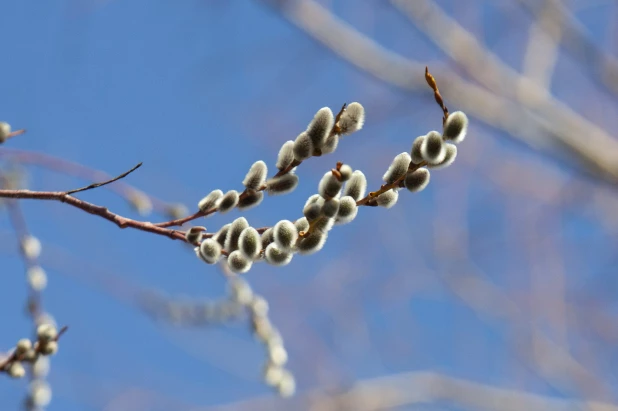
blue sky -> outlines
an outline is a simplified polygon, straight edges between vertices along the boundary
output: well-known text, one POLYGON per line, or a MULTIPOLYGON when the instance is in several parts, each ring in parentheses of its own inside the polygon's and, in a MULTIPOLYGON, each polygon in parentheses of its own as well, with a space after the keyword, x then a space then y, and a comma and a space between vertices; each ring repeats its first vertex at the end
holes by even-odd
MULTIPOLYGON (((318 108, 359 100, 367 109, 367 127, 341 142, 335 155, 312 159, 298 168, 301 184, 292 195, 268 198, 245 216, 256 228, 299 217, 306 198, 315 192, 319 178, 339 160, 363 170, 375 189, 394 155, 408 150, 414 137, 440 127, 441 113, 428 92, 407 94, 352 68, 258 1, 185 1, 74 0, 50 2, 0 2, 0 44, 5 63, 0 66, 0 119, 29 131, 5 146, 53 155, 116 175, 143 161, 144 165, 125 181, 163 201, 184 203, 194 211, 198 200, 213 189, 238 189, 249 166, 261 158, 273 169, 279 147, 302 131, 318 108)), ((517 300, 539 272, 541 288, 551 290, 551 276, 543 277, 549 263, 509 237, 536 218, 549 222, 544 234, 566 260, 567 293, 573 300, 616 288, 611 276, 613 235, 584 203, 548 205, 515 193, 507 195, 497 189, 490 166, 498 155, 536 167, 561 181, 580 177, 571 167, 537 154, 494 129, 473 120, 470 130, 470 152, 460 146, 462 162, 433 175, 429 188, 419 195, 403 195, 395 209, 363 209, 353 224, 334 229, 324 250, 317 255, 296 258, 288 267, 279 269, 260 265, 246 275, 249 282, 270 301, 272 316, 283 332, 300 391, 410 370, 435 370, 471 380, 558 396, 579 396, 577 389, 556 390, 525 366, 514 349, 517 326, 476 312, 445 284, 446 279, 473 268, 517 300), (440 254, 434 244, 434 242, 467 243, 470 258, 462 263, 456 253, 440 254)), ((50 275, 43 306, 61 323, 70 326, 53 361, 50 379, 55 394, 50 410, 178 409, 219 404, 271 393, 259 379, 264 353, 243 325, 184 329, 154 322, 124 297, 130 287, 159 290, 171 296, 198 299, 220 298, 225 292, 225 281, 217 268, 206 266, 180 244, 142 232, 119 229, 105 221, 61 204, 24 201, 22 206, 31 230, 43 243, 42 263, 50 275), (113 408, 125 398, 136 400, 132 408, 113 408)), ((385 3, 334 1, 334 12, 386 47, 424 64, 451 64, 434 45, 385 3)), ((514 6, 476 1, 469 11, 451 0, 438 2, 479 36, 489 48, 519 70, 529 19, 514 6)), ((7 218, 1 218, 2 285, 0 347, 7 348, 32 330, 23 312, 26 290, 22 266, 7 218)), ((561 54, 551 91, 584 112, 578 93, 586 87, 599 91, 586 73, 561 54)), ((602 47, 613 50, 609 35, 617 9, 605 1, 576 14, 602 47)), ((579 339, 603 353, 604 364, 597 364, 601 378, 613 383, 616 352, 610 343, 576 330, 568 338, 577 348, 579 339)), ((28 166, 31 189, 62 190, 83 186, 85 181, 28 166)), ((116 194, 100 188, 79 196, 125 216, 141 218, 116 194)), ((3 409, 14 410, 25 395, 25 381, 0 380, 3 409)), ((240 214, 237 210, 199 222, 213 231, 240 214)), ((615 120, 615 99, 611 99, 614 116, 597 120, 604 126, 615 120)), ((160 221, 166 218, 156 213, 143 218, 160 221)))

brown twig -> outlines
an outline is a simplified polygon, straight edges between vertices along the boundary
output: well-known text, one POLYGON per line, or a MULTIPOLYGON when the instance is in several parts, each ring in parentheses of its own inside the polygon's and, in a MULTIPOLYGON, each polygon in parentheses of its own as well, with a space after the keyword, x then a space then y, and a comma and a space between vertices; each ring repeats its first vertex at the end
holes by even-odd
MULTIPOLYGON (((5 147, 0 150, 0 158, 4 158, 15 161, 22 164, 29 164, 49 169, 64 174, 95 182, 108 180, 113 177, 105 172, 47 154, 34 151, 29 151, 5 147)), ((168 213, 173 206, 155 197, 145 194, 124 181, 119 181, 112 185, 106 188, 116 193, 129 202, 133 204, 135 196, 143 196, 147 197, 155 211, 162 213, 168 213)))
POLYGON ((107 181, 99 183, 94 183, 85 187, 68 191, 66 193, 67 195, 74 194, 80 192, 107 185, 121 179, 125 177, 143 165, 142 161, 135 166, 131 169, 122 174, 107 181))
POLYGON ((168 237, 177 240, 185 241, 185 235, 181 231, 168 229, 157 226, 149 222, 144 222, 131 219, 121 216, 110 211, 105 207, 84 201, 70 195, 65 192, 43 191, 19 190, 0 190, 0 198, 25 199, 48 200, 65 203, 94 215, 97 215, 116 224, 119 228, 126 228, 128 227, 168 237))
POLYGON ((435 100, 442 110, 443 112, 443 124, 445 123, 447 118, 448 118, 449 112, 443 101, 442 97, 437 86, 435 79, 429 71, 427 65, 425 68, 425 77, 426 81, 431 88, 434 92, 434 96, 435 100))
POLYGON ((4 141, 5 141, 11 138, 24 134, 26 131, 26 129, 18 129, 20 130, 16 130, 8 134, 8 135, 4 141))

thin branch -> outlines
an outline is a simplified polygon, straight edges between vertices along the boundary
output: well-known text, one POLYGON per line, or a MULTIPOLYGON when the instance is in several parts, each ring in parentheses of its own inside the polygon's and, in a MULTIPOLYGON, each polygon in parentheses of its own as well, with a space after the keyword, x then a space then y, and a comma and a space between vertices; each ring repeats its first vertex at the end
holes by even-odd
POLYGON ((68 191, 65 193, 68 195, 74 194, 80 192, 85 191, 103 186, 112 183, 125 177, 143 165, 142 161, 135 166, 131 169, 123 173, 122 174, 107 181, 99 183, 94 183, 85 187, 68 191))
POLYGON ((149 222, 144 222, 135 220, 121 216, 110 211, 105 207, 84 201, 70 195, 65 192, 43 191, 21 190, 0 190, 0 198, 24 199, 47 200, 65 203, 82 210, 90 214, 97 215, 115 224, 120 228, 126 228, 128 227, 147 232, 168 237, 175 240, 179 240, 186 242, 184 233, 180 231, 159 227, 149 222))
MULTIPOLYGON (((77 163, 47 154, 34 151, 29 151, 5 147, 0 150, 0 158, 11 160, 23 164, 30 164, 52 170, 60 173, 95 182, 108 180, 114 177, 107 173, 99 170, 93 169, 77 163)), ((116 193, 134 206, 136 198, 146 198, 150 203, 155 211, 165 214, 169 214, 174 205, 163 201, 151 195, 146 194, 127 183, 123 181, 118 181, 117 183, 106 188, 116 193)))

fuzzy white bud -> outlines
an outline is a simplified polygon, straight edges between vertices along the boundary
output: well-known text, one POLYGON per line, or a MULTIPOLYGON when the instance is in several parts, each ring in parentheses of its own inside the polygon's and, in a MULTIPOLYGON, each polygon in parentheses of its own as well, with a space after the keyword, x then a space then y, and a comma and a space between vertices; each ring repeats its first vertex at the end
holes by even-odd
POLYGON ((41 252, 42 247, 39 239, 30 235, 26 235, 21 241, 21 248, 22 252, 27 259, 35 259, 39 257, 41 252))
POLYGON ((355 170, 349 180, 346 184, 343 191, 343 196, 348 196, 352 197, 356 202, 365 196, 367 185, 367 181, 365 175, 359 170, 355 170))
POLYGON ((430 171, 424 168, 420 168, 412 172, 407 173, 404 180, 404 184, 407 189, 412 192, 417 192, 421 191, 429 184, 430 178, 430 171))
POLYGON ((444 125, 443 132, 443 138, 446 140, 450 140, 454 143, 461 143, 465 138, 467 133, 468 123, 468 119, 466 114, 460 111, 455 111, 457 112, 450 113, 444 125))
POLYGON ((395 189, 391 189, 379 195, 376 200, 378 205, 385 208, 390 208, 395 205, 398 199, 398 193, 395 189))
POLYGON ((294 151, 294 146, 295 142, 291 140, 283 144, 278 154, 276 166, 279 170, 284 170, 290 166, 293 162, 295 158, 294 151))
POLYGON ((297 174, 289 173, 284 175, 277 177, 271 179, 266 182, 267 190, 269 195, 275 195, 286 194, 292 191, 297 187, 299 180, 297 174))
POLYGON ((426 136, 420 136, 414 139, 411 150, 411 162, 414 164, 419 164, 425 161, 421 151, 421 147, 423 144, 426 136))
POLYGON ((10 377, 18 379, 19 378, 23 378, 25 375, 26 371, 21 362, 17 361, 13 361, 9 366, 8 365, 7 372, 10 377))
POLYGON ((338 124, 341 134, 345 135, 350 134, 361 129, 363 127, 365 119, 365 112, 364 108, 361 104, 357 102, 353 102, 348 105, 343 113, 340 118, 338 124))
POLYGON ((329 154, 335 151, 338 145, 339 141, 339 136, 336 134, 332 134, 327 137, 322 147, 321 148, 321 153, 324 154, 329 154))
POLYGON ((239 217, 231 223, 229 230, 226 237, 224 249, 228 251, 233 251, 238 249, 238 240, 242 232, 245 228, 249 227, 247 220, 243 217, 239 217))
POLYGON ((405 175, 411 162, 411 156, 407 152, 403 152, 395 157, 393 161, 386 172, 383 177, 383 181, 387 184, 392 184, 398 179, 405 175))
POLYGON ((308 230, 310 225, 308 219, 305 217, 301 217, 294 222, 294 224, 298 232, 304 231, 308 230))
POLYGON ((298 237, 298 232, 295 225, 291 222, 287 220, 281 220, 273 228, 274 232, 274 236, 275 242, 279 248, 283 250, 287 250, 291 249, 294 245, 298 237))
POLYGON ((352 168, 348 165, 343 163, 339 169, 339 173, 341 174, 341 181, 345 182, 349 180, 351 177, 353 172, 352 168))
POLYGON ((318 193, 325 199, 329 199, 337 196, 341 190, 342 184, 333 174, 332 171, 328 171, 321 179, 318 187, 318 193))
POLYGON ((312 156, 314 148, 312 141, 308 134, 306 132, 302 132, 302 133, 298 135, 294 143, 293 150, 295 160, 300 162, 312 156))
POLYGON ((330 108, 324 107, 317 112, 308 127, 306 133, 309 137, 312 143, 314 149, 321 149, 333 126, 334 122, 334 117, 330 108))
POLYGON ((217 205, 217 210, 219 213, 224 214, 235 208, 239 201, 239 195, 238 191, 234 190, 230 190, 221 198, 217 205))
POLYGON ((430 131, 427 135, 423 141, 421 147, 421 154, 425 161, 430 164, 437 164, 441 163, 444 159, 446 155, 446 151, 444 142, 441 135, 435 131, 430 131))
POLYGON ((451 165, 455 160, 457 156, 457 146, 449 143, 445 143, 446 153, 444 160, 438 164, 426 166, 429 168, 436 169, 440 169, 445 168, 451 165))
POLYGON ((356 216, 358 212, 358 208, 354 199, 350 196, 345 196, 340 199, 338 213, 336 219, 336 224, 345 224, 351 222, 356 216))
POLYGON ((340 204, 340 203, 339 199, 335 198, 331 198, 331 199, 324 201, 324 203, 322 207, 322 213, 325 217, 332 218, 337 214, 340 204))
POLYGON ((27 269, 27 280, 30 287, 35 291, 39 292, 45 289, 47 285, 47 276, 45 271, 42 267, 38 266, 34 266, 27 269))
POLYGON ((263 191, 257 191, 247 189, 241 196, 237 205, 238 210, 247 210, 254 207, 258 205, 263 201, 264 195, 263 191))
POLYGON ((221 244, 214 239, 210 238, 202 241, 199 248, 199 255, 203 261, 208 264, 212 264, 216 263, 221 255, 221 244))
POLYGON ((298 245, 298 251, 300 254, 309 255, 317 252, 322 249, 325 243, 327 238, 327 234, 320 231, 314 231, 306 237, 301 240, 298 245))
POLYGON ((266 180, 268 171, 267 166, 265 162, 260 160, 254 163, 251 167, 243 181, 244 186, 249 189, 258 190, 266 180))
POLYGON ((5 122, 0 122, 0 144, 4 142, 8 137, 11 133, 11 127, 9 123, 5 122))
POLYGON ((54 340, 57 336, 57 331, 55 326, 51 324, 45 323, 37 326, 37 337, 39 341, 44 342, 48 342, 54 340))
POLYGON ((259 255, 262 248, 262 243, 260 235, 255 228, 251 227, 246 227, 242 232, 239 238, 239 249, 245 257, 251 260, 255 260, 259 255))
POLYGON ((288 264, 292 260, 293 254, 291 251, 283 250, 278 247, 276 243, 271 243, 266 247, 265 252, 265 258, 268 263, 275 266, 283 266, 288 264))
POLYGON ((201 200, 198 202, 198 207, 202 212, 206 212, 214 208, 223 195, 222 190, 216 189, 211 192, 201 200))
POLYGON ((232 272, 237 273, 243 273, 248 272, 252 265, 252 261, 247 258, 242 254, 240 250, 235 250, 229 254, 227 261, 228 262, 228 266, 232 272))

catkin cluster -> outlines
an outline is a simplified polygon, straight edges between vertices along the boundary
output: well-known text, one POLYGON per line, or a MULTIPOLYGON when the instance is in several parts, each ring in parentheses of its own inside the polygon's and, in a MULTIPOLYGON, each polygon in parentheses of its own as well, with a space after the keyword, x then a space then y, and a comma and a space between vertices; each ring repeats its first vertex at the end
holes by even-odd
POLYGON ((22 378, 27 374, 23 363, 30 363, 31 367, 33 379, 30 384, 28 397, 26 399, 26 405, 28 409, 38 409, 42 407, 46 407, 51 401, 51 389, 45 378, 49 371, 49 362, 48 357, 54 355, 58 350, 58 339, 59 333, 54 325, 47 323, 43 323, 37 327, 37 340, 33 342, 29 339, 25 338, 19 340, 7 359, 0 361, 3 365, 0 367, 0 371, 6 372, 10 377, 17 378, 22 378))

